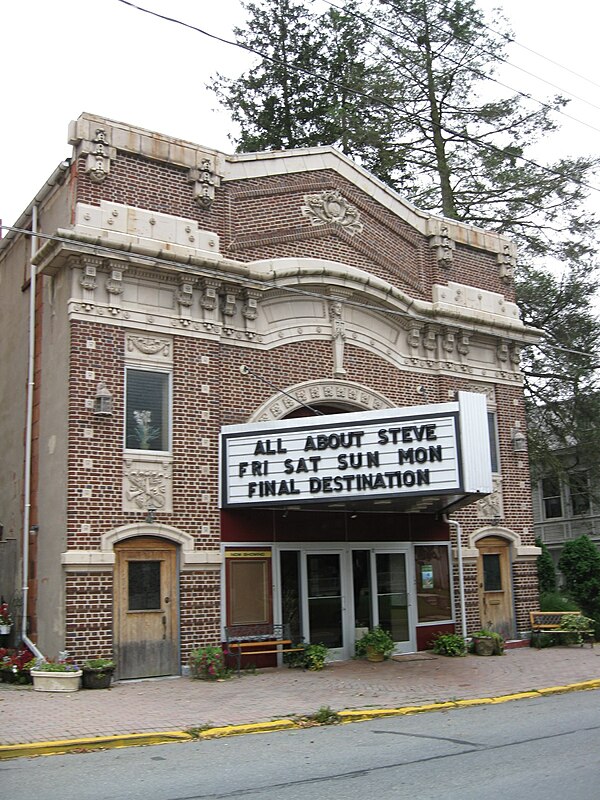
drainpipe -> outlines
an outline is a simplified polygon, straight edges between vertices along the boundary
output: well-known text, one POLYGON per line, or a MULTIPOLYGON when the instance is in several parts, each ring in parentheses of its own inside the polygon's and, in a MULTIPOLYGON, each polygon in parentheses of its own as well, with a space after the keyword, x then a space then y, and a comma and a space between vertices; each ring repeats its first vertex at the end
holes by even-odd
POLYGON ((457 541, 457 550, 459 581, 459 589, 461 612, 461 623, 462 635, 466 640, 467 634, 464 581, 462 551, 462 528, 458 521, 449 519, 446 514, 443 519, 450 525, 455 526, 457 541))
POLYGON ((29 547, 31 504, 31 473, 32 451, 33 408, 35 355, 36 287, 36 268, 33 261, 38 245, 38 204, 32 206, 32 228, 30 274, 29 332, 28 373, 27 386, 24 479, 24 511, 23 516, 22 563, 22 623, 21 638, 24 643, 37 658, 43 658, 42 654, 34 643, 27 636, 28 595, 29 565, 29 547))

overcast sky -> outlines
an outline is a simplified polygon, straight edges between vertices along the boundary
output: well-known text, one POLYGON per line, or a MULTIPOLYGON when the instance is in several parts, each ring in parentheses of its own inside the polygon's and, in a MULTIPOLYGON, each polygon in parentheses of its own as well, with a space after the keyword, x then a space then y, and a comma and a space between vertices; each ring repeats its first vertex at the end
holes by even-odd
MULTIPOLYGON (((198 33, 147 15, 114 0, 17 0, 3 5, 0 17, 0 63, 2 110, 0 129, 0 217, 4 224, 13 224, 58 164, 72 153, 67 141, 68 122, 86 111, 229 152, 234 149, 227 135, 233 130, 226 113, 215 111, 216 99, 204 87, 216 70, 234 76, 249 66, 251 58, 238 49, 210 39, 198 33)), ((539 160, 560 155, 598 154, 600 150, 600 75, 598 69, 598 33, 600 29, 600 5, 592 0, 480 0, 481 8, 501 7, 512 25, 517 42, 598 83, 588 82, 513 44, 509 53, 511 61, 583 99, 573 101, 565 112, 580 121, 562 118, 563 132, 546 143, 547 152, 539 151, 539 160)), ((136 0, 137 4, 231 39, 233 26, 243 24, 244 14, 239 0, 136 0)), ((506 69, 501 78, 513 87, 543 99, 556 90, 518 70, 506 69)), ((305 0, 307 7, 322 7, 321 0, 305 0)), ((594 207, 600 207, 600 192, 594 192, 594 207)))

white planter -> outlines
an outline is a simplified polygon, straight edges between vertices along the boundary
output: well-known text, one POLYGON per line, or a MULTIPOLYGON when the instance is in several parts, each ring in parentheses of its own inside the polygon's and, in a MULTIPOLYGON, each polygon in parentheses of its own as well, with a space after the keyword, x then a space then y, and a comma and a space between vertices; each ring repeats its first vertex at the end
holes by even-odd
POLYGON ((81 682, 82 670, 70 672, 54 672, 32 669, 31 674, 33 681, 33 687, 35 691, 58 692, 70 692, 79 690, 81 682))
POLYGON ((0 625, 0 635, 7 635, 11 632, 12 625, 0 625))

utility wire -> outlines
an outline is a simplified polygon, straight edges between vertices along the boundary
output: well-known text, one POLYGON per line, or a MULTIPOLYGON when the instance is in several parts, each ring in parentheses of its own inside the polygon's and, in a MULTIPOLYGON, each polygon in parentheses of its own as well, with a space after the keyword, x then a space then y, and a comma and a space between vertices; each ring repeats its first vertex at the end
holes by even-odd
MULTIPOLYGON (((482 22, 482 26, 498 37, 503 39, 508 43, 513 44, 552 64, 569 73, 587 82, 596 87, 600 88, 600 84, 590 78, 579 73, 549 57, 525 45, 506 33, 501 32, 482 22)), ((431 2, 440 4, 444 0, 429 0, 431 2)), ((512 63, 506 62, 517 69, 521 69, 512 63)), ((545 80, 539 76, 533 75, 543 81, 545 80)), ((572 95, 574 98, 579 99, 576 95, 572 95)))
MULTIPOLYGON (((532 95, 515 88, 471 66, 465 66, 444 52, 440 57, 456 66, 464 68, 481 78, 494 83, 526 99, 534 102, 547 110, 558 114, 599 133, 599 128, 559 109, 555 108, 547 102, 540 100, 532 95)), ((410 44, 414 44, 410 38, 397 31, 382 25, 366 15, 354 12, 338 5, 330 0, 319 0, 338 10, 343 13, 363 21, 373 28, 377 28, 410 44)), ((514 65, 484 48, 478 47, 455 35, 454 39, 496 60, 518 69, 533 77, 538 78, 538 76, 514 65)), ((419 23, 419 18, 405 11, 405 15, 419 23)), ((431 27, 443 31, 443 27, 431 21, 431 27)), ((600 110, 600 106, 584 101, 594 108, 600 110)), ((557 86, 548 82, 544 81, 558 90, 563 91, 557 86)), ((574 99, 583 100, 573 94, 574 99)), ((375 34, 382 38, 381 34, 375 34)))
MULTIPOLYGON (((282 285, 276 280, 268 280, 261 281, 240 275, 235 277, 240 284, 254 287, 275 289, 282 291, 328 302, 334 301, 344 305, 406 319, 412 319, 406 312, 375 305, 366 304, 361 301, 354 301, 350 299, 303 289, 296 286, 282 285)), ((50 234, 46 234, 0 223, 0 230, 6 230, 14 233, 69 245, 77 244, 78 248, 86 250, 95 255, 124 255, 123 250, 109 245, 99 245, 50 234)), ((180 265, 175 261, 168 259, 136 253, 135 257, 136 263, 147 262, 150 267, 160 264, 170 267, 185 267, 190 268, 189 264, 180 265)), ((591 358, 594 354, 590 352, 564 348, 554 345, 549 342, 544 342, 544 346, 578 355, 584 355, 591 358)), ((197 270, 203 275, 224 279, 223 270, 212 269, 208 267, 198 267, 197 270)), ((540 343, 532 343, 524 346, 540 347, 540 343)))
MULTIPOLYGON (((141 12, 165 21, 170 22, 194 31, 220 42, 244 50, 272 63, 281 65, 282 61, 257 49, 245 44, 229 40, 178 19, 148 9, 137 5, 129 0, 118 0, 116 1, 141 12)), ((298 66, 287 64, 286 67, 290 70, 307 75, 319 81, 352 94, 362 97, 379 104, 393 111, 402 111, 397 106, 378 96, 350 87, 298 66)), ((505 151, 500 147, 473 137, 444 125, 440 124, 440 129, 458 139, 468 142, 478 147, 506 156, 505 151)), ((549 167, 540 164, 520 154, 516 155, 511 155, 511 157, 547 174, 557 177, 564 177, 562 173, 549 167)), ((592 185, 585 181, 572 179, 574 183, 593 192, 600 192, 600 188, 592 185)), ((408 116, 413 118, 417 122, 421 124, 422 120, 416 113, 404 112, 408 116)))
MULTIPOLYGON (((493 58, 540 81, 557 90, 596 109, 600 109, 599 106, 551 82, 539 75, 515 64, 508 60, 482 48, 475 47, 493 58)), ((600 85, 592 80, 581 75, 553 60, 523 45, 510 36, 487 25, 482 18, 481 26, 496 36, 503 39, 510 44, 515 44, 520 47, 566 71, 596 86, 600 85)), ((443 8, 448 8, 445 4, 444 0, 428 0, 431 2, 443 8)), ((323 0, 325 3, 329 0, 323 0)))

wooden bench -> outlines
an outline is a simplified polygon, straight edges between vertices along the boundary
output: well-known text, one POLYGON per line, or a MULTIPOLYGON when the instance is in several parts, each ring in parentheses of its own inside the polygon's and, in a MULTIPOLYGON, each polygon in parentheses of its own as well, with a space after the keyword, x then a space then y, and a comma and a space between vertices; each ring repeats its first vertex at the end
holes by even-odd
POLYGON ((295 644, 290 637, 288 625, 259 623, 253 624, 226 626, 225 630, 226 642, 225 655, 236 656, 237 672, 240 676, 242 656, 253 656, 269 654, 279 654, 302 651, 305 647, 300 644, 295 644))
POLYGON ((592 648, 594 644, 594 630, 592 629, 581 631, 576 631, 561 629, 561 623, 566 617, 573 616, 580 616, 580 612, 567 612, 551 611, 547 612, 537 611, 530 612, 531 632, 531 642, 536 644, 539 650, 541 645, 540 638, 542 634, 558 635, 562 636, 567 635, 581 635, 581 646, 583 646, 585 640, 589 641, 592 648))

